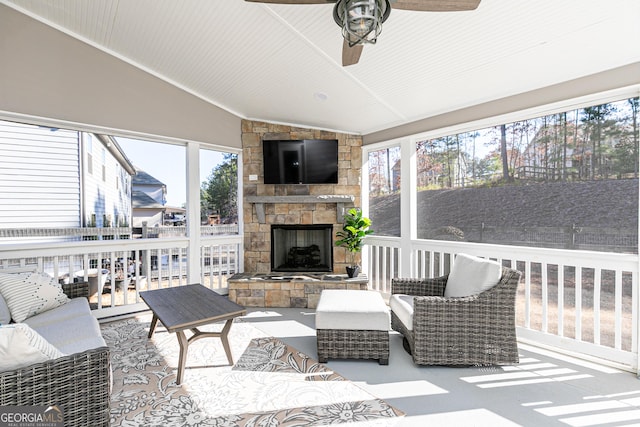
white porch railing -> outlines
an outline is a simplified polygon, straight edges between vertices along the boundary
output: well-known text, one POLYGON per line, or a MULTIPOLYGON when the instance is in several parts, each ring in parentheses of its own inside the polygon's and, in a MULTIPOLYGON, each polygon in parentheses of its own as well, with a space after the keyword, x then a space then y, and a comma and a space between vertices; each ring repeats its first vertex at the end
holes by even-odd
MULTIPOLYGON (((186 284, 189 276, 187 271, 188 237, 178 238, 109 240, 19 244, 0 249, 0 272, 19 267, 32 267, 37 271, 44 271, 61 281, 83 280, 89 282, 91 294, 90 301, 96 317, 100 318, 143 310, 147 308, 138 295, 140 291, 186 284)), ((191 272, 197 279, 193 279, 212 289, 223 291, 227 288, 226 278, 238 271, 242 238, 238 235, 200 237, 200 272, 191 272)))
POLYGON ((399 238, 381 237, 367 237, 364 258, 368 260, 367 271, 372 288, 384 293, 390 293, 391 277, 435 277, 449 272, 455 254, 461 252, 498 260, 504 265, 521 271, 523 276, 517 299, 517 326, 519 339, 528 340, 585 356, 591 356, 629 370, 638 371, 638 255, 602 252, 567 250, 428 240, 403 241, 399 238))
MULTIPOLYGON (((519 340, 528 340, 585 356, 591 356, 629 370, 638 371, 638 255, 455 242, 422 240, 407 241, 397 238, 368 236, 364 248, 367 271, 372 288, 383 293, 390 293, 391 277, 431 277, 448 273, 454 254, 462 252, 495 259, 524 273, 517 300, 517 320, 519 340)), ((138 296, 142 290, 187 284, 187 257, 190 239, 184 237, 156 239, 132 239, 19 244, 0 249, 0 271, 16 267, 32 266, 62 280, 88 280, 94 292, 90 300, 98 318, 147 309, 138 296)), ((240 271, 242 237, 238 235, 201 236, 199 272, 192 272, 202 284, 212 289, 225 291, 227 276, 240 271)))

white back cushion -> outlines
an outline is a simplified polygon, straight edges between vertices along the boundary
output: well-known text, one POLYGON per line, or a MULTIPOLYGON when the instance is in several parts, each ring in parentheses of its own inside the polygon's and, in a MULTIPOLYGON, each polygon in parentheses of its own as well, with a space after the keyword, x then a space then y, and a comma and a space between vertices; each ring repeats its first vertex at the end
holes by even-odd
POLYGON ((461 297, 478 294, 495 286, 501 278, 502 268, 498 262, 460 253, 455 258, 452 269, 449 275, 445 289, 444 297, 461 297))
POLYGON ((52 278, 44 273, 34 273, 20 273, 12 274, 0 273, 0 291, 8 307, 14 322, 19 323, 32 316, 59 306, 67 302, 68 298, 64 293, 61 286, 52 278))

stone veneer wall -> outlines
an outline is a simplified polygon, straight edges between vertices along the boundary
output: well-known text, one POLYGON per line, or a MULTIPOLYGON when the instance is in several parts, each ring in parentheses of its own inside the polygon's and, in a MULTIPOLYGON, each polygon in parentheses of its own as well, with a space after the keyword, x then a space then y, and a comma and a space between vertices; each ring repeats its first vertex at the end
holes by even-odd
MULTIPOLYGON (((242 120, 243 173, 243 188, 244 196, 330 195, 355 195, 354 206, 360 207, 360 185, 362 136, 308 129, 255 121, 242 120), (264 185, 262 139, 271 140, 325 139, 337 139, 339 148, 338 157, 338 184, 302 185, 264 185), (258 181, 249 181, 249 175, 258 175, 258 181)), ((271 239, 270 228, 271 224, 333 224, 335 242, 335 232, 342 228, 338 221, 336 203, 319 203, 311 204, 291 203, 265 204, 266 223, 259 224, 253 204, 243 200, 244 230, 244 271, 256 273, 267 273, 271 271, 270 261, 271 239)), ((343 248, 333 247, 334 273, 344 273, 346 265, 346 254, 343 248)))

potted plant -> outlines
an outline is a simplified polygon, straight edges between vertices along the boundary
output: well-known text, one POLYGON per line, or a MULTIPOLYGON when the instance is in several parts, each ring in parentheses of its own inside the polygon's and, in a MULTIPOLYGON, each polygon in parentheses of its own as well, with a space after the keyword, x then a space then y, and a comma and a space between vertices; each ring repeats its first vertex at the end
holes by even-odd
POLYGON ((356 253, 361 251, 364 237, 369 234, 374 233, 369 228, 371 224, 371 220, 363 215, 359 208, 351 208, 344 216, 342 230, 337 232, 336 237, 340 239, 335 242, 335 246, 344 247, 349 255, 349 264, 346 268, 348 276, 351 278, 357 276, 360 268, 355 262, 355 257, 356 253))

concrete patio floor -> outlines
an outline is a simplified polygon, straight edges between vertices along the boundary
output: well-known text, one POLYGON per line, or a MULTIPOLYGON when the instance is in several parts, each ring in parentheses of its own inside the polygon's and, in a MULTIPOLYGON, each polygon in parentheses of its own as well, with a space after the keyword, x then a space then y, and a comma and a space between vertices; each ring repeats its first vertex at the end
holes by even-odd
MULTIPOLYGON (((376 361, 348 360, 329 360, 327 366, 407 414, 399 426, 563 426, 619 426, 640 425, 640 380, 633 374, 520 343, 520 364, 513 366, 462 368, 420 366, 414 365, 409 355, 402 349, 402 337, 395 332, 391 334, 389 366, 381 366, 376 361)), ((312 357, 317 358, 314 326, 316 314, 312 309, 248 309, 248 314, 243 320, 297 348, 312 357)))

